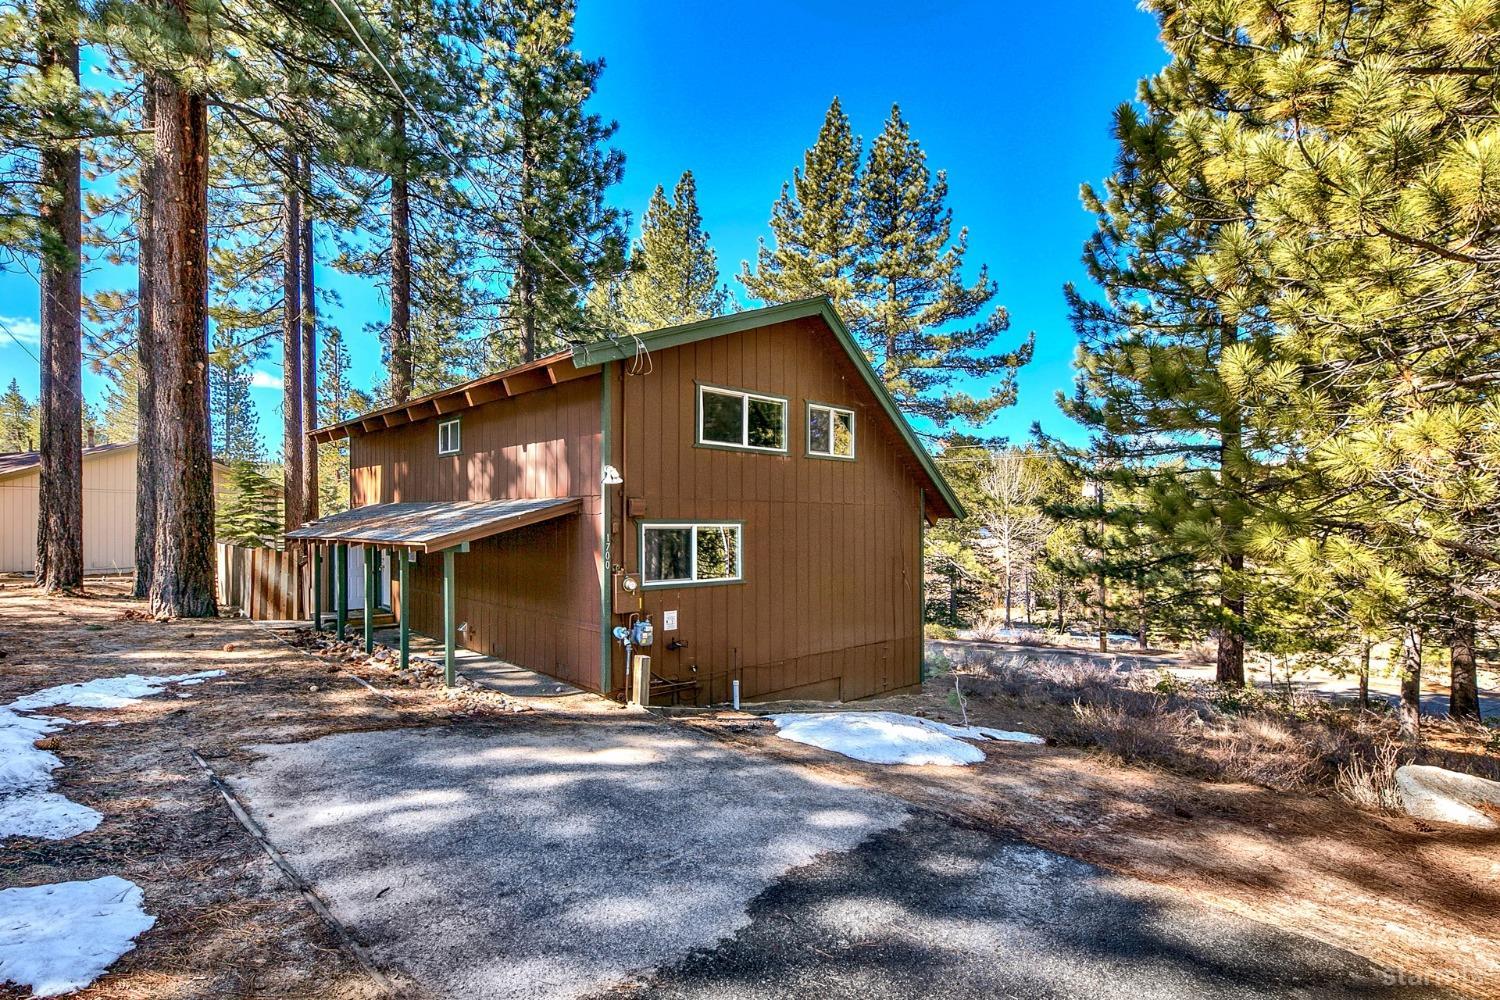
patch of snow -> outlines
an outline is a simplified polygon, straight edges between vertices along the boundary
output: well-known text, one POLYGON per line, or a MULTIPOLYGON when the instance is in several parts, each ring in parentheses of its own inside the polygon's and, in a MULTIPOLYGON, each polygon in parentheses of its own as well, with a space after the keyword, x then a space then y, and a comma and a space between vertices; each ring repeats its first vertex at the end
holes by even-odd
POLYGON ((221 669, 166 676, 146 676, 131 674, 118 677, 99 678, 85 682, 50 687, 18 699, 7 706, 14 711, 28 711, 57 706, 104 709, 124 707, 159 693, 170 684, 197 681, 223 676, 225 671, 221 669))
POLYGON ((30 988, 35 996, 52 996, 81 989, 92 983, 119 957, 134 947, 134 939, 154 925, 156 918, 144 911, 142 890, 132 882, 114 875, 96 879, 0 890, 0 979, 30 988))
POLYGON ((825 713, 790 713, 771 716, 781 738, 833 751, 852 758, 873 763, 954 766, 976 763, 985 759, 984 751, 964 741, 989 739, 1041 744, 1045 741, 1033 735, 978 727, 953 726, 932 720, 893 712, 829 712, 825 713))
POLYGON ((0 840, 16 835, 61 840, 94 829, 102 819, 98 812, 50 791, 51 772, 63 765, 57 756, 34 745, 37 740, 73 723, 68 719, 28 714, 49 707, 116 708, 134 704, 174 683, 196 683, 225 674, 222 669, 170 676, 126 675, 46 688, 0 707, 0 840))
POLYGON ((95 829, 102 820, 102 814, 91 808, 74 802, 55 792, 30 790, 0 798, 0 839, 19 836, 53 840, 63 840, 95 829))
POLYGON ((0 707, 0 797, 50 783, 51 771, 61 766, 61 761, 49 752, 36 749, 33 744, 38 739, 61 728, 64 721, 43 716, 32 717, 19 715, 4 707, 0 707))

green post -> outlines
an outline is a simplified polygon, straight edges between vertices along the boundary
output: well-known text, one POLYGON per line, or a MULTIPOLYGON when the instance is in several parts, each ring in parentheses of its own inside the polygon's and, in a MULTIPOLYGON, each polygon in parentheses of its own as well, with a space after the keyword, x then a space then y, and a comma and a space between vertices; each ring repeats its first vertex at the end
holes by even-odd
POLYGON ((455 550, 450 548, 443 551, 444 650, 444 677, 446 686, 451 687, 455 684, 456 677, 455 650, 456 628, 456 593, 454 563, 455 550))
MULTIPOLYGON (((607 697, 612 689, 612 666, 613 644, 611 630, 613 613, 612 604, 613 591, 611 501, 609 485, 603 485, 601 468, 600 504, 601 508, 600 638, 600 689, 607 697)), ((612 464, 612 433, 613 386, 615 366, 613 362, 605 362, 602 368, 601 411, 601 466, 612 464)))
POLYGON ((336 620, 336 638, 341 641, 346 638, 348 611, 348 547, 346 543, 338 543, 335 547, 336 620))
POLYGON ((321 631, 323 627, 322 612, 322 546, 314 541, 310 545, 313 576, 312 583, 312 602, 313 614, 312 619, 315 630, 321 631))
POLYGON ((409 665, 410 604, 409 568, 411 561, 411 553, 404 549, 397 549, 396 554, 398 559, 399 583, 399 642, 400 666, 404 669, 409 665))
POLYGON ((376 594, 375 571, 375 550, 373 546, 366 545, 363 549, 364 563, 364 598, 363 621, 364 647, 367 654, 373 653, 374 643, 374 606, 376 594))

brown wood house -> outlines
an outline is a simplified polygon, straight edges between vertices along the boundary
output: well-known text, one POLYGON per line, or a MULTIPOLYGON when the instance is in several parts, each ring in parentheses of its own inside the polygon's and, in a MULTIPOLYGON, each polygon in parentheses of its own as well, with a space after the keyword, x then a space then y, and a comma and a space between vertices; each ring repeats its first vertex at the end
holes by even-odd
POLYGON ((405 632, 408 627, 595 691, 618 693, 626 685, 627 651, 610 635, 615 626, 649 619, 656 635, 649 652, 656 690, 698 704, 727 701, 736 679, 745 700, 784 698, 855 699, 916 685, 921 675, 922 535, 925 523, 963 515, 958 502, 827 300, 818 298, 590 344, 313 432, 319 442, 349 438, 352 509, 293 531, 339 579, 348 545, 366 545, 367 594, 381 592, 381 563, 390 579, 390 603, 405 632))

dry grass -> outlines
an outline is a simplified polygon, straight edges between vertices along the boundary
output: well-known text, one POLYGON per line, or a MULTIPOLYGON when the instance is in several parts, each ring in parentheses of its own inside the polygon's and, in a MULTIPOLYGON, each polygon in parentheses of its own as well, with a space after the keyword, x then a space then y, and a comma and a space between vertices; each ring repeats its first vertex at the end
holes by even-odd
POLYGON ((1040 712, 1050 720, 1049 735, 1060 743, 1104 753, 1121 762, 1159 767, 1196 778, 1230 782, 1241 781, 1276 790, 1341 794, 1360 807, 1385 809, 1392 799, 1382 789, 1395 768, 1405 763, 1430 763, 1500 781, 1500 760, 1489 749, 1492 731, 1435 719, 1425 721, 1428 739, 1424 747, 1411 752, 1395 744, 1395 722, 1388 712, 1335 707, 1309 694, 1234 690, 1206 683, 1184 681, 1172 674, 1116 673, 1111 666, 1086 660, 1061 660, 1041 654, 965 649, 950 655, 945 664, 969 693, 1007 708, 1040 712))

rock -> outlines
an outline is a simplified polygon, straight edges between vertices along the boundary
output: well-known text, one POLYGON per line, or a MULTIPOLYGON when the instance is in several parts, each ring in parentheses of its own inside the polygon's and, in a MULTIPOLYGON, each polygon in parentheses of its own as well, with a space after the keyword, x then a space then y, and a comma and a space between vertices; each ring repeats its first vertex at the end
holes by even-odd
POLYGON ((1405 765, 1395 771, 1395 780, 1401 805, 1404 811, 1415 818, 1489 830, 1500 829, 1500 824, 1495 817, 1500 815, 1500 782, 1433 766, 1405 765), (1488 807, 1492 814, 1487 814, 1483 807, 1488 807))

